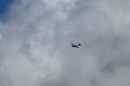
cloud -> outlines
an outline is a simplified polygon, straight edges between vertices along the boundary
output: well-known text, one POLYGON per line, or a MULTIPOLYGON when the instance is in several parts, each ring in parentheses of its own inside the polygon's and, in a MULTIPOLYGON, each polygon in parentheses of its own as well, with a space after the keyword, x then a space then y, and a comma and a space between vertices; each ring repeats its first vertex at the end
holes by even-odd
POLYGON ((116 2, 113 0, 105 0, 107 1, 100 0, 96 1, 86 0, 63 0, 65 1, 58 0, 54 1, 46 0, 20 0, 18 1, 14 1, 7 13, 6 19, 0 21, 0 81, 0 85, 5 86, 42 86, 80 86, 105 86, 123 86, 129 86, 129 77, 128 79, 130 69, 129 66, 130 65, 129 52, 130 41, 129 36, 130 33, 129 28, 129 1, 125 0, 123 3, 121 0, 116 2), (82 45, 79 49, 71 48, 71 43, 79 43, 79 41, 82 45))

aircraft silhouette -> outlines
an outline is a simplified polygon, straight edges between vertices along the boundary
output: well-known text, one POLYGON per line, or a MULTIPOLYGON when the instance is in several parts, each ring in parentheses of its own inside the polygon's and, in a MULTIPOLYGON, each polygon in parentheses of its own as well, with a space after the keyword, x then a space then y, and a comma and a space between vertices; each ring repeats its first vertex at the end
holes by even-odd
POLYGON ((80 42, 79 44, 72 44, 71 42, 72 47, 79 48, 78 46, 81 46, 80 42))

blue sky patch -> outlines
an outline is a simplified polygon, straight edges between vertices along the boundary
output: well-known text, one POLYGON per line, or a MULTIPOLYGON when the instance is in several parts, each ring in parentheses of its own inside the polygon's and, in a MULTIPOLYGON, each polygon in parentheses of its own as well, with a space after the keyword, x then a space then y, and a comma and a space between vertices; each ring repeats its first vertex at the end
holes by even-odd
POLYGON ((0 0, 0 14, 3 14, 5 11, 6 13, 7 7, 12 1, 13 3, 13 0, 0 0))

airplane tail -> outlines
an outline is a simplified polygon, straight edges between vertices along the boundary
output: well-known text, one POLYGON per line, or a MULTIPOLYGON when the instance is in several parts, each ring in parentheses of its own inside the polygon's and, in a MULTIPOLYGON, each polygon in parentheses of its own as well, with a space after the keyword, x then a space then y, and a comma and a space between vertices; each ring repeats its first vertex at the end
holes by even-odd
POLYGON ((80 42, 79 45, 80 46, 81 46, 80 42))

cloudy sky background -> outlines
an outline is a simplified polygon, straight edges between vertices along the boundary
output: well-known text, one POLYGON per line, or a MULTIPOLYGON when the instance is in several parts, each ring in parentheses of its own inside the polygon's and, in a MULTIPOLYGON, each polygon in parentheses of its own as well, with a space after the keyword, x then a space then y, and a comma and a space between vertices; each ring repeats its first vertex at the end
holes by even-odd
POLYGON ((130 84, 130 28, 130 0, 52 0, 14 0, 8 7, 4 15, 0 15, 0 86, 129 86, 130 84), (77 49, 71 47, 71 43, 79 43, 79 42, 83 45, 77 49))

